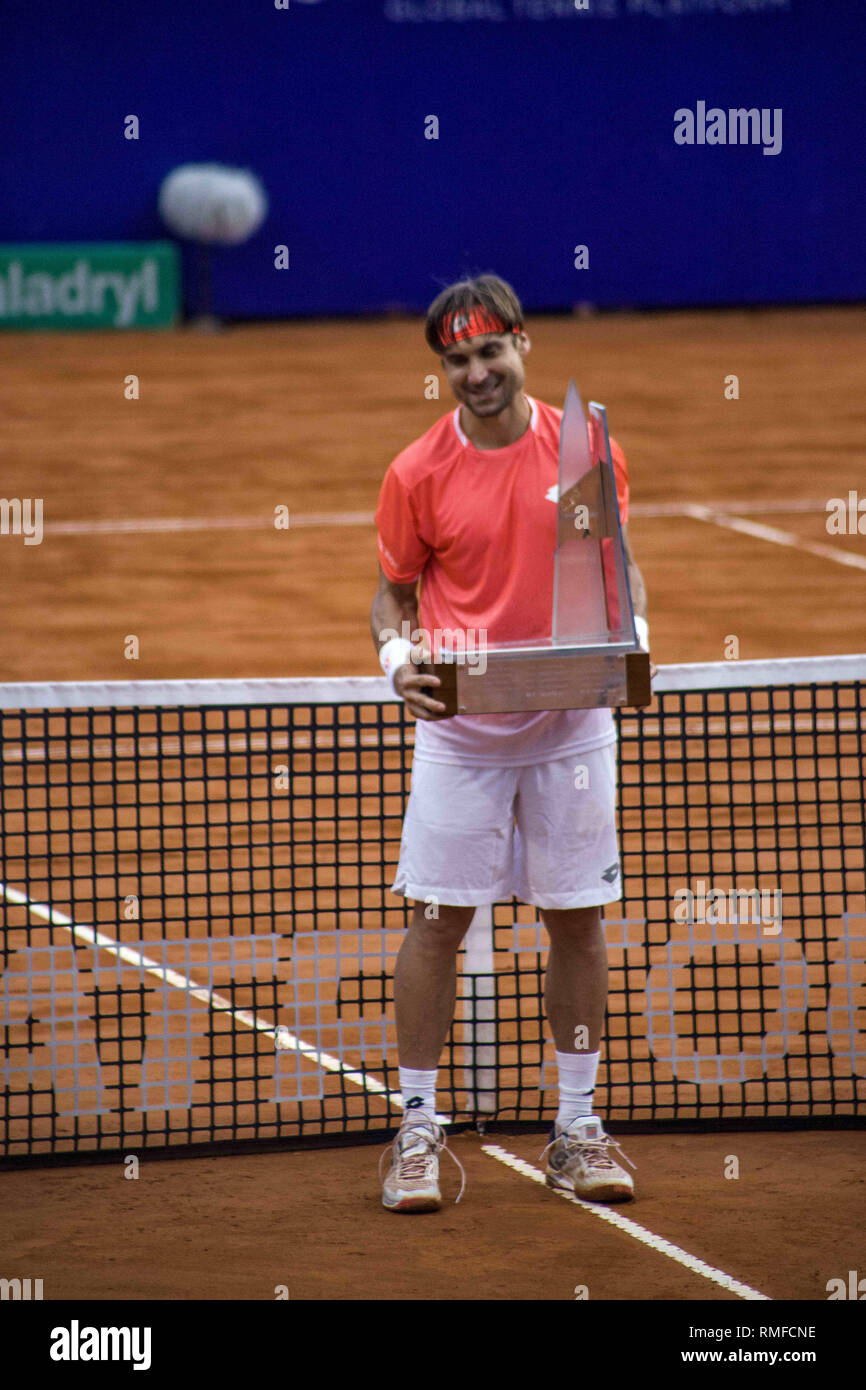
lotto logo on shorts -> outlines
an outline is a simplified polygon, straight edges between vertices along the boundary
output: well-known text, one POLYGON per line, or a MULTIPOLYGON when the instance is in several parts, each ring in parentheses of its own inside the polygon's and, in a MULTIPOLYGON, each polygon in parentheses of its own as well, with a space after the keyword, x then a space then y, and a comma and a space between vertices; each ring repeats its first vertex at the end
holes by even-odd
POLYGON ((619 876, 619 864, 616 862, 603 871, 601 876, 606 882, 611 883, 619 876))

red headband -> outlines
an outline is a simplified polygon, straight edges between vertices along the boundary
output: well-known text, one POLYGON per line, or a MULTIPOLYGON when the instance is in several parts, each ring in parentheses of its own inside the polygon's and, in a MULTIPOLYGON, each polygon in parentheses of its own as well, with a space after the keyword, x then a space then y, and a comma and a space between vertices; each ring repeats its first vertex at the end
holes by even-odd
MULTIPOLYGON (((503 333, 507 331, 503 322, 497 317, 480 306, 476 306, 469 313, 459 312, 451 315, 449 320, 443 323, 440 333, 440 340, 443 347, 447 347, 470 338, 490 333, 503 333)), ((510 331, 515 334, 522 332, 522 327, 516 326, 510 331)))

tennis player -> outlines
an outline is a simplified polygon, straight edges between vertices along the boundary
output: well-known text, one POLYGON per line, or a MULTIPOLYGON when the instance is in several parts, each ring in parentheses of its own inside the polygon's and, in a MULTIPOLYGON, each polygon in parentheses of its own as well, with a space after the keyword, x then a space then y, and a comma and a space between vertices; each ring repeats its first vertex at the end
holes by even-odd
MULTIPOLYGON (((395 1002, 403 1117, 383 1186, 383 1206, 395 1212, 413 1212, 440 1208, 439 1153, 446 1147, 435 1104, 437 1069, 456 1006, 456 955, 476 907, 515 897, 538 908, 550 937, 544 1002, 557 1053, 559 1108, 546 1157, 546 1181, 586 1199, 608 1202, 632 1199, 633 1180, 611 1151, 628 1161, 592 1109, 607 991, 607 962, 600 907, 622 897, 615 821, 616 733, 610 709, 441 717, 445 706, 436 698, 437 677, 419 671, 420 660, 464 644, 465 659, 488 643, 550 637, 556 525, 560 410, 525 394, 525 363, 530 347, 520 303, 510 285, 490 274, 447 287, 428 310, 425 335, 442 365, 457 406, 395 458, 384 478, 376 513, 381 575, 370 624, 383 669, 417 723, 412 780, 393 891, 414 899, 414 913, 395 966, 395 1002)), ((633 600, 646 647, 645 589, 623 527, 633 600)), ((624 454, 611 442, 622 521, 627 520, 628 486, 624 454)))

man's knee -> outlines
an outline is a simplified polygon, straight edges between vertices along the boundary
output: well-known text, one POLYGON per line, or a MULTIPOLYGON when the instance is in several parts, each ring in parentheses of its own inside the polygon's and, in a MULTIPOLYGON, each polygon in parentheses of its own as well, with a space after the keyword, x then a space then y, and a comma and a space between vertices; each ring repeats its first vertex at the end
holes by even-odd
POLYGON ((601 909, 598 905, 589 907, 559 910, 542 910, 541 915, 552 942, 558 938, 585 938, 593 936, 601 932, 601 909))
POLYGON ((456 950, 466 933, 476 908, 442 904, 415 902, 412 921, 412 929, 427 940, 441 942, 443 946, 453 942, 456 950))

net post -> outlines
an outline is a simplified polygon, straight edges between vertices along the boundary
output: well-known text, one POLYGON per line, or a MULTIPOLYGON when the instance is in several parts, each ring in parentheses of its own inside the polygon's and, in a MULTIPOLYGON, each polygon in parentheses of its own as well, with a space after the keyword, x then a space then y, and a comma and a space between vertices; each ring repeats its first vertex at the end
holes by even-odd
POLYGON ((464 993, 461 1012, 464 1025, 464 1047, 465 1065, 463 1078, 467 1096, 467 1109, 478 1117, 495 1113, 497 1106, 496 1079, 496 1007, 493 920, 492 904, 476 908, 464 942, 465 955, 463 969, 464 993))

